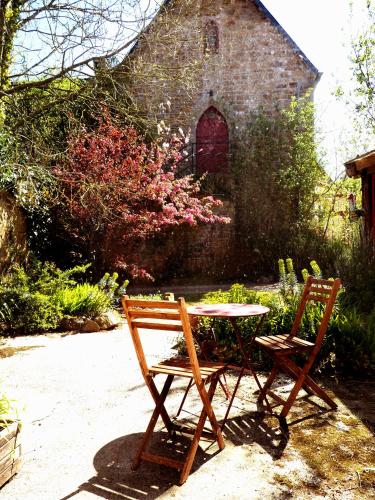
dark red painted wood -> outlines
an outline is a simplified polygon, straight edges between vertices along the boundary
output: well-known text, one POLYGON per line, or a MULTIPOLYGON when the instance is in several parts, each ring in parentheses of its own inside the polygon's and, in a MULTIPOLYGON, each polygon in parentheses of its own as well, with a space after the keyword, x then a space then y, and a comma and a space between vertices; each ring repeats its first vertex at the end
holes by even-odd
POLYGON ((229 151, 228 130, 227 124, 222 114, 215 108, 211 106, 204 113, 197 124, 196 137, 197 173, 200 174, 207 172, 211 173, 226 172, 228 167, 228 155, 229 151))

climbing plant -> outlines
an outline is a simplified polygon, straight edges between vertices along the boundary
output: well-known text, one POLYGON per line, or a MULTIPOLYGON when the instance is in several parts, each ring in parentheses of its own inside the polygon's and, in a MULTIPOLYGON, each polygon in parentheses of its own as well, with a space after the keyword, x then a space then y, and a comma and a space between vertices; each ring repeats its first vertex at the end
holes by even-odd
POLYGON ((244 121, 244 125, 236 128, 236 138, 233 153, 233 176, 235 181, 234 198, 237 210, 236 220, 239 248, 242 255, 240 261, 244 263, 244 268, 250 269, 252 273, 271 272, 270 263, 276 262, 278 256, 289 256, 295 259, 297 264, 302 266, 312 259, 321 257, 315 253, 323 238, 316 216, 317 212, 317 188, 319 180, 326 176, 318 160, 316 149, 316 139, 314 127, 314 106, 308 98, 302 99, 293 98, 288 108, 270 113, 260 109, 249 114, 244 121))

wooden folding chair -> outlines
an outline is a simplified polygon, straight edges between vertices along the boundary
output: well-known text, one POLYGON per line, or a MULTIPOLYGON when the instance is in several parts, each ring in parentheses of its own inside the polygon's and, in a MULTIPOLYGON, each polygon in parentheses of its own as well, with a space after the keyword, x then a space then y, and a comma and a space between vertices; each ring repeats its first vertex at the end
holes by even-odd
POLYGON ((180 485, 185 482, 190 472, 204 428, 207 416, 211 424, 212 432, 203 434, 212 436, 217 442, 220 450, 224 448, 224 442, 221 431, 211 404, 220 375, 226 369, 226 365, 219 363, 198 361, 188 316, 183 298, 173 301, 161 301, 131 300, 126 296, 122 298, 122 303, 129 327, 139 364, 146 384, 155 403, 155 407, 133 464, 133 469, 137 468, 143 460, 165 465, 180 470, 180 485), (180 425, 169 416, 164 404, 174 377, 183 377, 194 381, 198 391, 202 405, 202 409, 195 430, 180 425), (188 353, 188 357, 176 357, 162 361, 150 367, 148 366, 139 333, 142 329, 183 332, 188 353), (191 445, 184 461, 173 460, 164 456, 152 454, 146 451, 159 416, 161 417, 170 435, 177 431, 193 435, 191 445), (167 377, 160 394, 152 378, 159 374, 163 374, 167 377), (208 391, 204 385, 210 383, 208 391))
POLYGON ((255 343, 272 357, 273 367, 271 372, 258 397, 258 401, 263 401, 268 393, 277 403, 282 405, 280 416, 284 421, 300 390, 302 388, 310 395, 315 395, 322 399, 330 408, 337 409, 336 403, 328 396, 324 390, 317 385, 308 374, 321 348, 337 294, 341 284, 340 279, 330 280, 316 279, 309 276, 306 282, 293 325, 290 334, 255 337, 255 343), (324 304, 322 319, 314 342, 310 342, 297 336, 307 304, 312 301, 316 301, 324 304), (280 372, 284 372, 296 381, 287 399, 282 398, 271 390, 271 386, 280 372), (298 366, 291 356, 298 355, 299 353, 308 357, 302 367, 298 366))

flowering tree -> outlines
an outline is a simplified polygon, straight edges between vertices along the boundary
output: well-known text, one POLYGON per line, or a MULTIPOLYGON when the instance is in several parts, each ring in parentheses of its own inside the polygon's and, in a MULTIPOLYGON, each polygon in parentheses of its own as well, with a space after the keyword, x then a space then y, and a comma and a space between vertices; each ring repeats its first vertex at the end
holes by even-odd
POLYGON ((63 193, 60 218, 64 223, 67 234, 83 247, 90 257, 95 259, 98 266, 103 269, 113 263, 125 269, 133 276, 151 276, 143 269, 138 269, 131 256, 137 242, 173 227, 183 224, 195 226, 199 223, 229 222, 229 219, 214 214, 213 208, 222 203, 212 197, 199 197, 200 183, 189 176, 178 178, 176 172, 178 162, 181 158, 179 151, 181 144, 177 138, 173 138, 169 144, 155 141, 147 145, 135 129, 128 127, 122 129, 112 123, 107 115, 94 131, 83 131, 79 137, 69 139, 67 161, 54 171, 61 184, 63 193))

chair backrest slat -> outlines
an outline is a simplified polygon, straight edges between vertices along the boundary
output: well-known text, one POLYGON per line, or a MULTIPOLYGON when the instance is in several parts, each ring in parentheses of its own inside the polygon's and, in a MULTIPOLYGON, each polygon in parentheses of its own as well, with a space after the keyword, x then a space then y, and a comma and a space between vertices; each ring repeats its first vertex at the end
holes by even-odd
POLYGON ((177 310, 176 303, 178 302, 174 301, 154 300, 132 299, 126 299, 126 303, 128 308, 133 307, 141 308, 160 309, 173 309, 177 310))
POLYGON ((328 286, 325 288, 314 286, 314 284, 312 284, 309 289, 310 293, 326 295, 329 296, 331 292, 332 286, 332 284, 329 288, 328 286))
POLYGON ((337 294, 341 285, 340 279, 330 280, 317 279, 309 276, 306 281, 305 285, 292 328, 289 337, 291 338, 295 336, 299 330, 304 312, 309 301, 317 302, 321 302, 325 304, 322 318, 315 342, 316 349, 319 349, 322 343, 329 321, 337 294))
POLYGON ((176 321, 180 320, 180 316, 179 312, 171 312, 171 310, 155 310, 141 309, 129 308, 128 312, 131 319, 138 318, 150 318, 155 319, 176 320, 176 321))
POLYGON ((331 288, 333 284, 334 280, 328 280, 315 278, 311 277, 312 279, 312 283, 314 286, 317 285, 323 285, 327 286, 331 288))
POLYGON ((151 330, 183 332, 195 383, 200 385, 202 380, 188 314, 187 313, 184 299, 180 298, 176 301, 158 301, 130 299, 126 296, 122 298, 122 303, 134 345, 143 375, 146 379, 150 376, 148 367, 139 333, 139 330, 151 330))
POLYGON ((328 297, 324 297, 320 295, 316 295, 310 292, 306 297, 307 302, 308 300, 315 301, 326 303, 330 300, 329 299, 328 297))
POLYGON ((183 330, 181 323, 164 322, 166 323, 149 320, 136 319, 132 321, 132 325, 137 328, 152 330, 171 331, 178 332, 182 332, 183 330))

